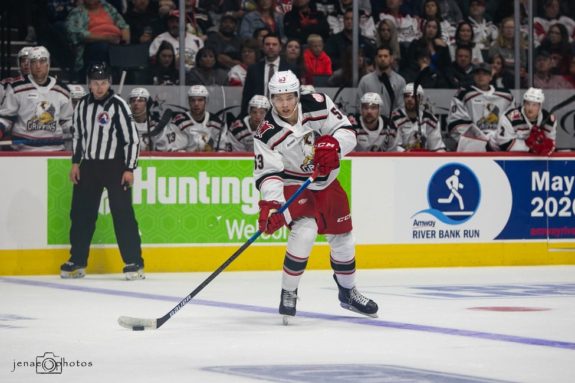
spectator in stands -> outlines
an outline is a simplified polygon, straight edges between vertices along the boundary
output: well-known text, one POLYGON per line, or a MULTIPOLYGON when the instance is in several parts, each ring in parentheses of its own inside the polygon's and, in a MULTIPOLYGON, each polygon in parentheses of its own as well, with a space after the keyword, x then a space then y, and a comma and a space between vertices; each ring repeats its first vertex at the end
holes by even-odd
POLYGON ((535 60, 535 69, 533 79, 533 86, 537 88, 546 89, 557 89, 568 88, 568 84, 565 84, 562 76, 552 74, 551 70, 552 68, 552 62, 550 52, 541 49, 537 52, 535 60))
POLYGON ((46 47, 52 54, 53 63, 68 72, 74 65, 74 54, 68 34, 66 24, 66 19, 70 11, 75 8, 76 0, 45 0, 47 1, 37 2, 40 8, 38 14, 43 16, 37 18, 36 30, 37 34, 37 43, 46 47))
MULTIPOLYGON (((514 72, 515 54, 514 44, 515 26, 514 18, 509 17, 502 20, 497 39, 491 47, 489 51, 489 57, 492 57, 497 54, 501 54, 505 60, 505 67, 514 72)), ((527 54, 526 50, 527 44, 524 38, 520 37, 520 66, 524 68, 526 67, 527 54)))
POLYGON ((467 20, 473 27, 474 42, 479 49, 483 51, 489 49, 498 36, 498 30, 495 24, 485 18, 486 5, 485 0, 470 0, 469 13, 467 20))
POLYGON ((473 82, 473 76, 472 76, 474 67, 471 62, 471 47, 464 45, 456 48, 455 60, 448 68, 446 72, 446 77, 450 88, 455 89, 470 86, 473 82))
POLYGON ((421 23, 427 20, 438 20, 440 25, 441 33, 441 37, 446 43, 450 43, 451 36, 453 36, 455 32, 455 28, 448 21, 443 19, 441 15, 441 9, 438 0, 425 0, 422 5, 421 18, 422 19, 421 23))
POLYGON ((253 36, 254 31, 258 28, 264 27, 276 34, 283 40, 284 36, 283 15, 276 13, 274 9, 274 4, 273 0, 256 0, 256 10, 246 13, 243 18, 240 24, 239 36, 244 39, 253 36))
POLYGON ((241 59, 240 64, 233 66, 228 73, 228 85, 233 86, 244 86, 247 72, 247 68, 258 61, 260 49, 257 40, 253 39, 248 39, 243 42, 240 53, 241 59))
POLYGON ((547 50, 550 54, 553 62, 553 66, 552 73, 562 75, 567 74, 572 54, 571 46, 569 42, 569 38, 566 27, 563 24, 557 23, 550 26, 546 36, 542 41, 539 49, 547 50))
POLYGON ((151 71, 152 81, 153 85, 174 85, 179 84, 179 72, 177 68, 176 69, 175 55, 173 47, 169 42, 166 41, 161 44, 155 57, 154 63, 152 64, 151 71))
POLYGON ((227 71, 220 68, 216 67, 216 61, 214 49, 207 47, 203 47, 198 52, 196 56, 196 65, 186 74, 186 85, 201 85, 208 86, 221 85, 219 86, 227 85, 227 71))
POLYGON ((161 19, 167 17, 172 10, 176 9, 176 5, 173 0, 158 0, 158 13, 161 19))
POLYGON ((259 54, 263 54, 263 40, 267 35, 271 33, 271 32, 268 28, 264 27, 260 28, 258 28, 254 30, 253 35, 252 37, 258 42, 259 48, 259 54))
POLYGON ((441 26, 438 20, 434 19, 429 20, 425 20, 422 25, 423 31, 422 37, 413 41, 409 46, 406 63, 405 63, 404 67, 415 67, 417 64, 417 53, 426 49, 431 59, 430 66, 435 70, 441 72, 445 72, 451 63, 449 49, 446 42, 441 37, 441 26))
POLYGON ((534 29, 536 42, 541 42, 545 37, 551 25, 558 23, 562 24, 566 27, 568 35, 571 39, 575 39, 575 21, 569 17, 561 14, 560 4, 560 0, 543 0, 543 15, 534 17, 534 29))
POLYGON ((186 20, 187 20, 186 27, 186 31, 200 38, 204 41, 206 40, 208 31, 213 27, 213 22, 208 12, 200 1, 196 0, 185 0, 186 20))
MULTIPOLYGON (((332 75, 328 80, 328 86, 333 87, 352 87, 356 85, 353 82, 353 59, 352 48, 350 45, 343 54, 343 63, 342 67, 334 71, 332 75)), ((359 73, 358 74, 358 79, 360 79, 364 76, 374 71, 373 64, 365 57, 362 49, 360 48, 358 52, 357 60, 359 73)))
POLYGON ((456 0, 438 0, 439 8, 441 11, 441 15, 442 19, 448 21, 450 24, 455 25, 463 19, 463 15, 456 0))
POLYGON ((125 19, 130 27, 130 44, 144 44, 151 43, 154 37, 162 32, 162 23, 158 15, 157 3, 151 3, 150 0, 132 0, 131 2, 132 6, 125 15, 125 19))
MULTIPOLYGON (((169 43, 173 46, 177 62, 179 58, 179 11, 171 11, 167 18, 167 31, 157 36, 152 42, 149 49, 150 58, 154 58, 161 44, 165 41, 169 43)), ((190 70, 195 64, 195 57, 197 53, 204 45, 202 40, 196 36, 186 31, 185 44, 185 56, 186 70, 190 70)))
POLYGON ((411 59, 414 63, 403 70, 400 73, 407 83, 414 83, 419 77, 419 81, 422 87, 428 89, 428 88, 437 89, 449 88, 449 84, 446 79, 444 70, 438 70, 437 67, 431 66, 432 60, 430 53, 426 46, 420 45, 415 51, 411 59))
POLYGON ((394 54, 394 60, 395 58, 394 67, 396 70, 401 67, 401 59, 402 61, 401 51, 398 40, 395 25, 390 19, 384 19, 379 22, 377 27, 376 40, 376 46, 387 46, 391 48, 394 54))
POLYGON ((491 58, 490 64, 492 68, 492 78, 491 85, 497 88, 514 89, 514 78, 513 73, 508 70, 504 65, 504 59, 501 55, 497 54, 491 58))
POLYGON ((79 80, 83 81, 83 79, 87 65, 94 63, 108 62, 108 44, 130 43, 130 30, 128 25, 115 8, 103 0, 85 0, 70 12, 67 18, 66 24, 70 39, 75 49, 75 63, 73 68, 76 73, 80 73, 79 80))
POLYGON ((297 38, 301 41, 307 41, 308 36, 312 34, 320 35, 323 39, 324 42, 329 38, 330 32, 326 16, 322 13, 318 12, 314 4, 310 4, 310 0, 294 0, 292 9, 284 15, 284 29, 287 38, 297 38))
POLYGON ((316 83, 316 76, 331 76, 333 72, 330 58, 323 50, 324 46, 322 37, 320 35, 312 34, 308 36, 307 43, 307 47, 303 54, 306 72, 304 76, 307 79, 311 81, 306 84, 313 84, 317 86, 324 86, 326 83, 316 83))
POLYGON ((284 50, 282 54, 285 61, 297 69, 299 74, 299 79, 301 84, 312 84, 312 80, 311 76, 308 76, 304 59, 303 52, 299 39, 292 38, 288 40, 284 46, 284 50))
POLYGON ((383 100, 383 106, 379 113, 389 117, 390 111, 403 106, 403 100, 400 96, 403 92, 406 83, 403 77, 392 69, 393 57, 393 53, 389 47, 378 47, 375 58, 376 70, 362 77, 358 84, 357 95, 357 105, 359 105, 361 97, 366 93, 371 92, 377 93, 381 95, 383 100))
POLYGON ((247 106, 250 99, 256 94, 267 96, 267 85, 273 74, 279 71, 291 70, 299 77, 299 73, 296 68, 286 62, 287 61, 279 56, 282 50, 282 44, 279 36, 275 34, 269 34, 263 39, 264 59, 248 67, 246 77, 245 83, 242 94, 242 103, 241 114, 247 113, 247 106))
POLYGON ((418 19, 407 14, 403 14, 400 10, 403 0, 387 0, 387 7, 385 12, 379 16, 382 19, 389 19, 395 24, 397 32, 398 40, 402 49, 406 49, 410 43, 421 36, 418 19))
MULTIPOLYGON (((318 1, 317 6, 318 10, 326 15, 330 30, 330 34, 333 35, 338 33, 345 29, 345 12, 353 8, 353 0, 324 0, 320 5, 318 1)), ((369 0, 358 0, 359 16, 359 23, 360 35, 373 40, 375 37, 375 28, 374 19, 372 18, 371 5, 369 0)))
POLYGON ((210 33, 204 45, 213 49, 216 53, 216 59, 219 67, 228 70, 234 66, 241 63, 240 53, 241 45, 241 40, 236 32, 237 20, 231 15, 223 15, 220 20, 219 31, 210 33))
MULTIPOLYGON (((344 12, 344 27, 342 31, 331 36, 326 42, 325 51, 332 61, 332 69, 335 70, 340 68, 343 57, 341 53, 345 52, 347 47, 352 45, 353 29, 353 11, 350 9, 344 12)), ((372 58, 374 56, 375 50, 372 42, 364 36, 360 35, 358 37, 358 45, 363 51, 366 57, 372 58)))
POLYGON ((471 47, 472 53, 472 63, 476 65, 480 63, 484 62, 483 55, 481 50, 479 46, 475 43, 474 32, 472 24, 468 21, 461 21, 457 26, 453 42, 450 46, 450 52, 452 61, 455 59, 455 47, 465 45, 471 47))

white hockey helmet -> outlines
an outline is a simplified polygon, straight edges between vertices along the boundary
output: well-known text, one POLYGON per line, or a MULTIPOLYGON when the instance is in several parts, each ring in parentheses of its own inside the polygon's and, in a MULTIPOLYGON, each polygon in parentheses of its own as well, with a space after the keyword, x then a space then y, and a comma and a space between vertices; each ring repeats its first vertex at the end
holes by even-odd
POLYGON ((150 94, 148 90, 145 88, 139 87, 131 90, 129 97, 129 99, 136 98, 142 98, 146 100, 146 101, 150 99, 150 94))
MULTIPOLYGON (((407 83, 405 87, 403 93, 405 95, 409 95, 413 96, 414 94, 414 83, 407 83)), ((417 90, 417 94, 419 97, 423 97, 424 95, 423 87, 420 85, 419 84, 417 90)))
POLYGON ((527 90, 523 96, 523 101, 528 101, 543 104, 545 97, 543 92, 542 89, 532 87, 527 90))
POLYGON ((308 84, 306 85, 301 85, 300 88, 300 94, 303 95, 314 93, 316 92, 315 87, 312 85, 308 84))
POLYGON ((48 50, 43 46, 34 46, 36 47, 32 47, 28 56, 31 61, 36 60, 44 59, 50 60, 50 54, 48 50))
POLYGON ((362 96, 360 100, 360 104, 375 104, 379 106, 383 106, 383 101, 381 97, 378 93, 372 92, 367 92, 362 96))
POLYGON ((299 80, 295 74, 290 70, 285 71, 279 71, 274 74, 270 80, 268 84, 269 93, 270 99, 273 95, 278 94, 291 93, 296 92, 298 99, 300 95, 300 84, 299 80))
POLYGON ((31 51, 33 47, 24 47, 17 53, 18 63, 22 57, 23 58, 29 59, 29 56, 31 51))
POLYGON ((86 95, 87 93, 83 86, 76 84, 69 84, 68 86, 70 90, 70 98, 74 100, 79 99, 86 95))
POLYGON ((260 108, 264 109, 269 110, 271 106, 268 100, 265 96, 259 95, 254 95, 250 100, 247 107, 252 108, 250 107, 260 108))
POLYGON ((187 93, 188 97, 202 97, 206 98, 206 103, 209 96, 209 93, 207 89, 204 85, 194 85, 189 88, 189 89, 187 93))

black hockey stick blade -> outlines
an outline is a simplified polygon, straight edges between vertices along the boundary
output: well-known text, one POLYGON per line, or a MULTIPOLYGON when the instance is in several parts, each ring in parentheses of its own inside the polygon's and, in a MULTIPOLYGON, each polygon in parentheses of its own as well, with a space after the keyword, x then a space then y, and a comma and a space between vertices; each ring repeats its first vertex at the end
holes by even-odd
MULTIPOLYGON (((134 331, 158 329, 190 301, 214 279, 234 261, 241 254, 254 242, 261 236, 262 232, 258 230, 231 256, 217 269, 211 274, 195 289, 182 300, 169 312, 160 318, 154 319, 150 319, 122 316, 118 318, 118 323, 123 327, 130 329, 134 331)), ((319 175, 319 171, 315 170, 312 175, 308 178, 286 202, 278 209, 278 213, 283 213, 299 196, 319 175)))
POLYGON ((166 109, 163 114, 158 123, 150 133, 145 135, 150 138, 159 135, 172 118, 174 113, 172 109, 166 109))

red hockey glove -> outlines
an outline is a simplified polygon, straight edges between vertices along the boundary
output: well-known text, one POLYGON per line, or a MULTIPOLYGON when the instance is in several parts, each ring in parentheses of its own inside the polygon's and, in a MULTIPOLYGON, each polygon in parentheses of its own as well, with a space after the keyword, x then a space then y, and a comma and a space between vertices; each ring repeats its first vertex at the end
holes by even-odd
POLYGON ((272 234, 278 230, 286 224, 285 218, 283 213, 277 213, 277 211, 282 205, 277 201, 272 201, 260 200, 259 202, 260 212, 258 221, 259 231, 268 234, 272 234))
POLYGON ((339 156, 340 148, 339 143, 333 136, 325 135, 317 139, 314 145, 314 156, 313 160, 315 168, 319 170, 320 174, 327 175, 333 170, 339 167, 339 156))
POLYGON ((530 152, 538 155, 542 155, 546 156, 551 154, 555 150, 555 146, 554 141, 550 139, 545 135, 545 131, 540 127, 536 125, 532 127, 529 137, 525 141, 526 145, 530 148, 530 152))

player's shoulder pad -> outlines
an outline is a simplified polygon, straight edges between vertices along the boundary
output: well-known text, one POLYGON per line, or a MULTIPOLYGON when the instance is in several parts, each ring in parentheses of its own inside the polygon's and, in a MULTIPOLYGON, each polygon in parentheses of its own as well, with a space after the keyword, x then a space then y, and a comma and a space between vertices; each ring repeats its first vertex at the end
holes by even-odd
POLYGON ((59 92, 63 94, 67 97, 70 97, 70 90, 68 86, 68 85, 63 83, 58 80, 56 80, 56 82, 53 87, 52 90, 59 92))
POLYGON ((265 118, 259 125, 255 134, 254 137, 259 140, 266 144, 267 144, 272 137, 282 130, 282 128, 276 124, 272 117, 269 111, 265 118))
POLYGON ((435 122, 439 121, 438 120, 437 116, 436 116, 428 110, 424 110, 422 114, 422 118, 425 119, 435 122))
POLYGON ((223 122, 217 115, 213 113, 209 113, 209 116, 208 120, 209 122, 213 122, 222 126, 223 122))
POLYGON ((317 112, 315 111, 325 110, 327 107, 327 102, 328 96, 322 93, 316 92, 300 96, 300 101, 302 108, 302 113, 317 112))
POLYGON ((14 78, 10 85, 14 90, 15 92, 23 88, 27 88, 32 85, 31 81, 29 80, 28 76, 22 77, 24 76, 19 76, 15 78, 14 78))
POLYGON ((517 108, 513 108, 508 110, 505 114, 506 117, 511 123, 516 122, 522 122, 524 118, 521 112, 521 108, 519 107, 517 108))
POLYGON ((359 114, 348 114, 347 117, 353 127, 356 128, 359 126, 359 114))
POLYGON ((190 120, 189 116, 184 112, 174 112, 171 119, 171 123, 178 125, 180 125, 184 122, 190 120))
POLYGON ((398 108, 394 110, 391 115, 391 119, 395 121, 406 117, 406 115, 404 111, 400 108, 398 108))

